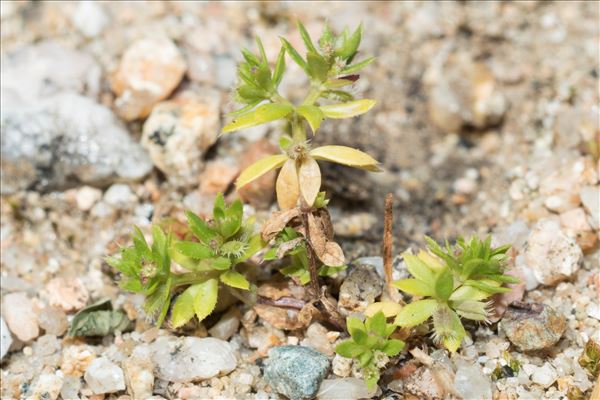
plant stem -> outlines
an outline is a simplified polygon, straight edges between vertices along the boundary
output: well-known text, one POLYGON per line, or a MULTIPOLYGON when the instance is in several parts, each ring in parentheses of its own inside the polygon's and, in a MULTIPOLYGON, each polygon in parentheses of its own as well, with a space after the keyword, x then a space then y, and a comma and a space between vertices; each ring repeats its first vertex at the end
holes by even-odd
POLYGON ((198 272, 192 272, 180 274, 173 275, 172 287, 182 286, 186 285, 190 285, 196 283, 218 276, 218 271, 200 271, 198 272))
POLYGON ((303 142, 307 140, 307 137, 306 132, 304 128, 303 123, 298 117, 294 115, 291 119, 290 121, 292 126, 292 135, 294 142, 298 143, 303 142))
POLYGON ((312 245, 308 221, 308 212, 302 209, 301 214, 302 225, 305 231, 305 235, 307 243, 307 252, 309 264, 309 268, 311 289, 315 298, 321 297, 320 296, 317 266, 315 256, 312 245))
POLYGON ((386 287, 387 295, 390 300, 397 302, 401 301, 401 298, 396 288, 392 284, 392 260, 393 238, 393 195, 389 193, 385 197, 384 218, 384 222, 383 251, 383 262, 385 274, 386 287))

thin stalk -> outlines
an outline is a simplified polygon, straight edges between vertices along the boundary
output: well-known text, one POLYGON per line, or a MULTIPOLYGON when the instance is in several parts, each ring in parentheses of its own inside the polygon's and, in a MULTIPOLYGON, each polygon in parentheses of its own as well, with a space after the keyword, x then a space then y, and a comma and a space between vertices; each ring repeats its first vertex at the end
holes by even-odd
POLYGON ((172 287, 176 287, 180 286, 189 285, 196 283, 199 283, 203 281, 217 276, 219 271, 200 271, 198 272, 192 272, 174 275, 172 283, 172 287))
POLYGON ((394 302, 400 302, 402 301, 398 291, 392 284, 393 280, 392 275, 392 260, 393 238, 393 195, 389 193, 385 197, 384 218, 384 232, 382 248, 383 256, 383 262, 385 275, 386 291, 387 297, 394 302))
POLYGON ((301 214, 302 223, 304 230, 307 243, 307 252, 309 264, 309 268, 311 289, 315 298, 319 298, 320 296, 316 258, 314 253, 310 236, 310 233, 308 221, 308 212, 302 209, 301 214))

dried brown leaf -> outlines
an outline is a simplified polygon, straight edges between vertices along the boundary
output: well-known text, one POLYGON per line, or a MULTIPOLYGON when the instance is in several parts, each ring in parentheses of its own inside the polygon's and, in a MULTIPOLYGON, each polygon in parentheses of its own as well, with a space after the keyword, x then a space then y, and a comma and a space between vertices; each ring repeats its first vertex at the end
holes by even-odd
POLYGON ((296 207, 298 199, 300 195, 300 190, 298 176, 298 172, 295 160, 288 159, 282 167, 276 182, 276 190, 279 207, 283 210, 290 209, 296 207))
POLYGON ((342 249, 336 242, 330 241, 325 244, 325 250, 319 258, 325 265, 330 266, 340 266, 345 264, 345 258, 342 249))
POLYGON ((274 212, 270 218, 265 223, 262 230, 262 236, 263 240, 267 242, 274 238, 280 231, 284 229, 291 220, 299 216, 300 210, 296 208, 293 208, 285 211, 274 212))
POLYGON ((334 234, 334 230, 330 215, 326 208, 321 208, 313 211, 316 221, 320 226, 320 228, 323 232, 329 241, 333 240, 334 234))
POLYGON ((319 260, 324 253, 326 249, 327 237, 323 231, 321 226, 317 221, 314 215, 311 213, 307 215, 308 219, 308 223, 309 233, 311 245, 319 260))
POLYGON ((283 258, 286 254, 289 251, 293 249, 299 245, 304 239, 305 238, 299 237, 297 238, 281 244, 280 244, 277 250, 276 257, 279 259, 283 258))
POLYGON ((321 185, 321 174, 319 166, 316 160, 312 158, 306 158, 299 167, 298 172, 299 184, 301 193, 304 200, 308 206, 312 206, 319 192, 321 185))

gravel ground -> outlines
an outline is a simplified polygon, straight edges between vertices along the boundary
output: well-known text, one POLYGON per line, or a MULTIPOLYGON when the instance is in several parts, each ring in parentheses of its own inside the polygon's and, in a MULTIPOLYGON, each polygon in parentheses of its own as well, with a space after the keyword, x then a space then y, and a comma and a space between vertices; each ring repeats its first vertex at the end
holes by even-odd
MULTIPOLYGON (((262 377, 276 346, 301 344, 320 351, 311 365, 332 366, 311 373, 321 398, 443 399, 578 399, 589 398, 596 379, 579 364, 586 343, 600 343, 600 288, 598 239, 600 198, 598 150, 600 146, 598 4, 594 2, 265 2, 194 3, 190 2, 18 2, 1 3, 2 83, 2 193, 0 209, 2 324, 2 398, 75 399, 283 399, 262 377), (376 391, 368 391, 350 361, 332 354, 339 334, 315 322, 306 329, 274 327, 257 308, 233 303, 184 332, 154 328, 140 309, 142 299, 117 288, 115 272, 102 259, 128 244, 132 224, 149 234, 151 225, 166 217, 181 219, 186 208, 206 215, 218 190, 236 196, 230 184, 243 166, 271 150, 279 127, 273 124, 217 138, 228 111, 241 47, 251 47, 254 34, 260 35, 271 60, 277 56, 280 35, 301 47, 294 20, 300 18, 315 36, 327 19, 335 29, 365 23, 362 51, 378 56, 352 90, 379 102, 371 112, 351 121, 326 121, 315 141, 360 147, 382 162, 386 172, 372 175, 323 164, 322 169, 336 231, 348 259, 380 256, 384 196, 391 191, 395 199, 395 254, 423 245, 423 235, 452 240, 460 235, 492 234, 496 243, 512 243, 511 267, 523 281, 508 298, 497 299, 497 308, 504 316, 488 325, 467 325, 468 335, 458 353, 450 356, 423 337, 417 342, 429 355, 403 354, 389 362, 376 391), (77 311, 106 297, 132 321, 133 329, 96 338, 73 338, 65 334, 77 311)), ((248 211, 262 220, 275 208, 271 194, 275 182, 268 180, 242 194, 248 211)), ((294 72, 282 84, 283 94, 301 96, 304 81, 294 72)), ((380 258, 362 259, 362 263, 381 264, 380 258)), ((396 274, 404 273, 402 262, 395 262, 396 274)), ((382 279, 372 273, 374 286, 382 279)))

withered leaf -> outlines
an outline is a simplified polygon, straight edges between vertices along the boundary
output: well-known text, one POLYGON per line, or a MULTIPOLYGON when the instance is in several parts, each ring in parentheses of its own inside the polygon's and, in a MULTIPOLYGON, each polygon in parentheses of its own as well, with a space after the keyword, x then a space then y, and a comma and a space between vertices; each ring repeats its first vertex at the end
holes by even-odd
POLYGON ((336 242, 330 241, 326 243, 324 253, 319 257, 322 262, 326 265, 331 266, 340 266, 345 264, 345 258, 342 249, 336 242))
POLYGON ((276 182, 276 190, 279 207, 283 210, 294 208, 296 205, 300 194, 300 190, 298 178, 298 172, 295 160, 288 159, 282 167, 276 182))
POLYGON ((328 240, 333 240, 334 234, 334 230, 330 215, 326 208, 321 208, 313 211, 316 221, 320 226, 321 229, 325 235, 328 240))
POLYGON ((261 233, 263 240, 267 242, 274 238, 278 233, 284 229, 291 220, 299 216, 300 212, 299 208, 292 208, 292 209, 276 212, 274 212, 270 218, 266 221, 264 225, 261 233))
POLYGON ((276 257, 279 259, 283 258, 286 254, 288 252, 292 250, 298 246, 304 239, 305 238, 299 237, 292 240, 280 244, 277 250, 276 257))
POLYGON ((325 251, 325 246, 327 242, 327 238, 321 227, 317 222, 315 217, 312 213, 307 215, 308 219, 308 223, 310 242, 311 245, 318 258, 321 258, 321 256, 325 251))
POLYGON ((124 332, 132 328, 132 323, 123 312, 113 310, 110 299, 104 299, 81 310, 75 315, 71 323, 68 334, 70 336, 105 336, 116 331, 124 332))
POLYGON ((321 175, 319 166, 316 160, 309 157, 303 161, 298 170, 299 184, 301 193, 304 200, 308 206, 312 206, 319 192, 321 185, 321 175))

